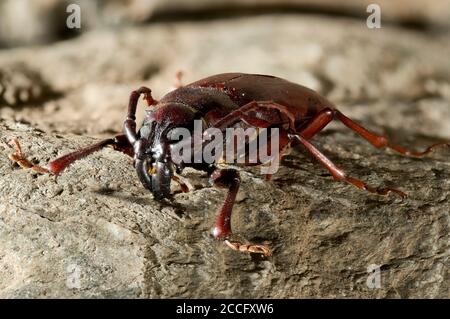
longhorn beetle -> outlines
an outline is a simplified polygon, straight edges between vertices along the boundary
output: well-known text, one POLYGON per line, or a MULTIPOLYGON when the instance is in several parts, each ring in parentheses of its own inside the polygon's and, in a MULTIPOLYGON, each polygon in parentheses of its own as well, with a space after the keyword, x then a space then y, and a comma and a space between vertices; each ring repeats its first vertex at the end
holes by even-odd
POLYGON ((272 253, 267 245, 257 244, 245 244, 230 240, 232 208, 240 185, 239 172, 232 168, 219 169, 217 163, 174 163, 171 156, 172 136, 175 130, 182 128, 192 129, 192 122, 197 119, 202 120, 206 127, 214 127, 221 130, 238 125, 245 127, 268 128, 279 128, 279 153, 281 158, 290 145, 301 145, 332 174, 335 180, 343 181, 368 192, 381 195, 396 194, 403 198, 407 195, 395 188, 374 188, 362 181, 349 176, 316 148, 309 140, 333 120, 338 120, 377 148, 388 148, 405 155, 419 157, 428 154, 437 146, 450 146, 448 143, 438 143, 421 152, 415 152, 390 143, 386 137, 372 133, 337 110, 332 103, 312 90, 302 86, 274 76, 237 73, 226 73, 211 76, 184 86, 180 86, 157 101, 152 98, 150 89, 142 87, 130 94, 127 116, 124 122, 122 134, 104 140, 61 157, 48 163, 47 168, 31 164, 23 155, 18 141, 13 139, 16 151, 8 157, 23 167, 30 168, 39 172, 57 175, 73 162, 105 147, 109 146, 134 158, 134 165, 138 176, 144 187, 151 191, 156 199, 170 198, 170 186, 172 179, 180 184, 183 191, 188 191, 187 187, 175 173, 181 173, 184 167, 190 167, 207 172, 213 185, 228 189, 224 203, 218 213, 213 233, 215 238, 223 241, 232 249, 244 252, 257 253, 268 256, 272 253), (137 132, 136 128, 136 112, 138 100, 142 94, 149 107, 142 125, 137 132))

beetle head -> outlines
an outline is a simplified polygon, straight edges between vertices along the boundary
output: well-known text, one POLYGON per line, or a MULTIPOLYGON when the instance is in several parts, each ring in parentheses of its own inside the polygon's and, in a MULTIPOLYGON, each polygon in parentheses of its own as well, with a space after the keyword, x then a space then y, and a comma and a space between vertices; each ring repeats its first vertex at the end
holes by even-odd
POLYGON ((135 163, 135 167, 139 178, 143 185, 152 192, 156 199, 166 198, 170 197, 170 184, 175 171, 180 173, 183 168, 184 164, 178 161, 174 163, 171 152, 174 141, 175 132, 181 128, 190 130, 195 116, 195 111, 191 108, 183 104, 173 103, 160 105, 155 108, 148 111, 147 116, 138 134, 138 140, 134 143, 135 163))

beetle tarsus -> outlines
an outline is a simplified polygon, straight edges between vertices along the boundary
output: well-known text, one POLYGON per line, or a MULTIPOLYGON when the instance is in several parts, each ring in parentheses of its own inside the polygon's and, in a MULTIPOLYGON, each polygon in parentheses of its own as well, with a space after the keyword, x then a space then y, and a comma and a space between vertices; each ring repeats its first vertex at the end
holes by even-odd
POLYGON ((234 241, 225 240, 224 243, 230 248, 237 251, 247 253, 251 253, 260 254, 266 257, 268 257, 272 255, 272 251, 270 249, 267 245, 247 244, 242 244, 238 242, 234 241))
POLYGON ((391 193, 398 195, 402 200, 406 198, 407 194, 402 191, 399 190, 394 188, 375 188, 368 185, 364 182, 360 180, 347 176, 346 175, 345 180, 346 182, 361 189, 369 192, 372 193, 383 196, 387 196, 391 193))
POLYGON ((16 163, 21 167, 27 169, 31 169, 42 174, 51 173, 49 169, 34 164, 24 157, 20 144, 17 138, 13 138, 7 143, 10 145, 14 147, 15 148, 15 152, 8 155, 8 158, 12 161, 16 163))
POLYGON ((438 148, 445 147, 449 148, 450 150, 450 143, 446 142, 441 142, 443 143, 437 143, 432 145, 428 147, 423 151, 419 152, 413 151, 411 151, 403 147, 396 145, 388 144, 387 147, 397 152, 407 156, 416 157, 421 157, 433 152, 438 148))

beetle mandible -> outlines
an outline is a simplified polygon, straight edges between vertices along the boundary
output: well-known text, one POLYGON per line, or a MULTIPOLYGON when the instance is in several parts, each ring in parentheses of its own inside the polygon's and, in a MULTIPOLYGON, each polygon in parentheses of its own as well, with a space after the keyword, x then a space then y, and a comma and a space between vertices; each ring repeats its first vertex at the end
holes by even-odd
POLYGON ((17 150, 8 157, 23 167, 30 168, 39 172, 57 175, 73 162, 105 147, 109 146, 134 158, 134 167, 143 186, 151 191, 156 199, 170 198, 170 185, 172 180, 179 182, 185 192, 187 188, 175 173, 181 173, 184 167, 190 167, 207 172, 213 185, 228 189, 224 203, 218 213, 213 233, 215 238, 223 241, 232 249, 244 252, 258 253, 268 256, 272 253, 267 245, 257 244, 244 244, 230 239, 232 209, 240 183, 239 171, 230 168, 220 169, 216 163, 173 163, 171 156, 171 133, 178 128, 186 128, 192 131, 192 122, 196 119, 202 120, 206 127, 213 127, 223 130, 237 124, 252 127, 262 128, 275 127, 279 128, 279 153, 281 158, 290 145, 301 145, 332 174, 335 180, 343 181, 368 192, 381 195, 396 194, 403 198, 407 195, 395 188, 374 188, 359 180, 348 175, 324 155, 309 140, 333 120, 338 120, 377 148, 388 148, 404 155, 419 157, 429 153, 438 146, 450 146, 449 142, 432 145, 422 152, 414 152, 403 147, 391 144, 387 138, 373 133, 344 115, 334 105, 314 91, 302 86, 274 76, 237 73, 224 73, 205 78, 187 85, 181 86, 165 95, 161 100, 157 101, 152 98, 150 89, 143 87, 131 93, 129 100, 128 111, 123 127, 123 133, 63 156, 50 162, 47 167, 35 166, 23 156, 20 145, 16 139, 11 140, 17 150), (136 130, 136 112, 138 101, 142 94, 149 107, 141 128, 136 130))

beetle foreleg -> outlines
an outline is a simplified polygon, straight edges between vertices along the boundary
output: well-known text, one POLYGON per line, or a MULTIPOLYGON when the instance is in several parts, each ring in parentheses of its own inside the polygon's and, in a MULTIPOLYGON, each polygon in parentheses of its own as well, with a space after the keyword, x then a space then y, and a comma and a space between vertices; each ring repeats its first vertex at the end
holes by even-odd
POLYGON ((242 252, 253 253, 258 253, 263 255, 267 257, 267 256, 271 256, 272 254, 271 250, 265 245, 244 244, 242 244, 238 242, 232 242, 228 240, 224 240, 225 244, 232 249, 235 250, 242 252))
POLYGON ((340 168, 337 166, 323 154, 313 145, 307 140, 302 136, 298 134, 290 134, 290 139, 295 139, 299 142, 321 163, 331 174, 335 179, 340 181, 344 181, 359 188, 367 191, 373 193, 380 195, 387 195, 392 192, 400 196, 402 199, 406 197, 405 193, 399 190, 392 188, 374 188, 368 185, 362 181, 349 176, 340 168))
POLYGON ((62 156, 48 163, 48 168, 43 167, 32 164, 31 162, 24 157, 19 143, 17 139, 12 139, 11 142, 15 147, 16 151, 8 156, 10 159, 22 167, 32 169, 40 173, 49 173, 57 175, 72 163, 93 153, 109 145, 113 146, 114 150, 120 151, 133 157, 133 149, 125 138, 125 135, 119 135, 114 138, 106 139, 94 144, 62 156))
POLYGON ((50 172, 47 168, 35 165, 23 156, 23 153, 19 142, 15 137, 8 142, 8 144, 12 145, 15 149, 14 153, 9 154, 9 159, 17 163, 20 167, 25 168, 29 168, 40 173, 50 173, 50 172))
POLYGON ((265 245, 244 244, 229 241, 228 238, 232 233, 231 226, 231 218, 232 210, 239 187, 240 181, 239 173, 233 169, 223 169, 214 171, 211 176, 211 181, 215 186, 222 187, 228 187, 228 192, 223 205, 218 214, 213 232, 213 234, 216 239, 223 240, 228 247, 238 251, 252 253, 259 253, 268 256, 271 254, 270 249, 265 245))

